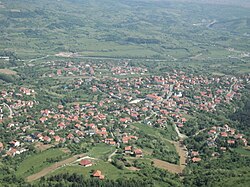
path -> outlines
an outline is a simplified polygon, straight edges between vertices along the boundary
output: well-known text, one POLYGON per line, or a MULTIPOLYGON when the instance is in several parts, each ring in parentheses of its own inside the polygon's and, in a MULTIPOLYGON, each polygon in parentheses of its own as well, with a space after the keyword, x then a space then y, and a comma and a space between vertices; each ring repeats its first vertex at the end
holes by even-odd
POLYGON ((31 175, 26 178, 28 182, 30 182, 40 179, 40 178, 45 176, 51 172, 67 164, 69 164, 76 161, 80 157, 82 157, 86 155, 84 154, 77 154, 79 155, 75 155, 67 159, 56 163, 50 166, 35 174, 31 175))
POLYGON ((200 130, 193 135, 194 136, 196 136, 207 129, 208 128, 203 128, 205 129, 200 130))
POLYGON ((110 154, 108 158, 108 162, 112 162, 112 158, 116 153, 118 150, 117 148, 113 153, 110 154))
POLYGON ((185 139, 186 137, 187 139, 187 136, 183 134, 181 134, 178 128, 175 123, 173 124, 176 132, 181 140, 185 139))
POLYGON ((8 104, 4 103, 0 104, 0 106, 4 106, 8 108, 10 113, 9 116, 9 118, 12 118, 13 114, 13 112, 11 108, 8 104))

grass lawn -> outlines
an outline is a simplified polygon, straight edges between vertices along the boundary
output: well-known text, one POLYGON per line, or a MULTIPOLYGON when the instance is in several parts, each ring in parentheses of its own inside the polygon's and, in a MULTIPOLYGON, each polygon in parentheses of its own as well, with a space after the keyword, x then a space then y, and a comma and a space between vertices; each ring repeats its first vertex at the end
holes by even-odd
POLYGON ((243 147, 240 147, 236 148, 233 150, 240 154, 246 156, 250 156, 250 150, 246 149, 243 148, 243 147))
POLYGON ((136 123, 132 124, 132 125, 138 128, 144 132, 144 133, 156 136, 159 136, 159 132, 158 134, 157 129, 148 125, 143 124, 139 123, 136 123))
POLYGON ((115 152, 115 147, 113 147, 103 143, 99 143, 101 144, 98 144, 90 150, 87 154, 88 156, 96 158, 103 158, 108 157, 108 155, 112 153, 114 150, 115 152))
POLYGON ((95 170, 100 170, 105 176, 105 178, 110 179, 117 179, 122 177, 123 178, 129 178, 137 176, 135 172, 127 170, 128 169, 121 170, 112 165, 111 163, 102 161, 103 160, 97 160, 94 165, 89 167, 83 167, 78 165, 74 166, 67 166, 57 170, 50 175, 53 175, 67 172, 70 173, 75 173, 82 174, 88 178, 89 177, 90 177, 94 169, 95 170))
POLYGON ((31 155, 26 158, 22 161, 17 169, 16 175, 19 176, 25 177, 34 173, 36 173, 49 166, 50 165, 54 164, 52 163, 46 162, 47 159, 54 159, 60 156, 62 156, 63 159, 69 155, 65 153, 61 150, 59 149, 50 149, 34 155, 31 155))

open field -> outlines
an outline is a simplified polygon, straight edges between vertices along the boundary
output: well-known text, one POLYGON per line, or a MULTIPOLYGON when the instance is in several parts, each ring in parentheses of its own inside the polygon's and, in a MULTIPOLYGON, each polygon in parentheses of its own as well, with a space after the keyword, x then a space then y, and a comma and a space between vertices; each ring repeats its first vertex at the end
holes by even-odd
POLYGON ((10 75, 16 75, 17 73, 18 72, 8 69, 0 69, 0 73, 10 75))
POLYGON ((61 159, 66 157, 69 156, 59 149, 51 149, 44 151, 35 155, 28 156, 27 158, 22 161, 17 169, 16 175, 19 176, 23 176, 25 177, 29 175, 40 171, 44 168, 48 167, 50 165, 54 163, 52 162, 53 163, 48 162, 48 160, 53 159, 57 160, 60 156, 61 159))
POLYGON ((29 61, 37 58, 37 63, 48 58, 60 53, 58 58, 71 56, 76 53, 78 57, 98 57, 152 59, 163 59, 174 62, 182 62, 194 56, 200 62, 216 58, 221 58, 228 61, 228 55, 232 55, 234 52, 226 50, 230 47, 240 51, 248 46, 247 38, 244 34, 249 33, 249 29, 247 19, 249 12, 247 8, 250 3, 245 0, 237 2, 231 0, 223 1, 211 1, 220 4, 215 6, 209 1, 205 0, 201 1, 193 0, 181 0, 175 1, 171 0, 151 1, 146 0, 134 1, 130 0, 126 1, 115 1, 110 0, 100 1, 74 1, 68 0, 63 2, 46 0, 33 3, 16 1, 14 4, 6 0, 2 0, 1 5, 6 8, 0 10, 2 30, 0 49, 8 51, 15 51, 22 60, 29 61), (41 10, 37 11, 38 7, 42 7, 46 3, 46 10, 41 10), (241 7, 221 6, 224 5, 244 5, 241 7), (207 27, 215 20, 217 21, 211 27, 207 27), (92 10, 96 10, 94 16, 92 10), (38 59, 45 56, 45 59, 38 59), (122 10, 118 14, 117 10, 122 10), (138 5, 142 8, 137 9, 138 5))
POLYGON ((182 167, 174 164, 173 164, 157 159, 152 159, 153 163, 154 161, 154 166, 159 168, 164 169, 172 173, 178 173, 176 174, 181 173, 182 173, 182 170, 184 169, 180 168, 182 167))
POLYGON ((166 128, 170 130, 168 132, 166 136, 164 133, 164 135, 160 133, 161 129, 159 129, 143 124, 139 123, 135 123, 131 126, 136 126, 134 127, 138 128, 145 133, 148 134, 158 137, 160 137, 165 141, 167 146, 168 146, 168 149, 172 151, 176 151, 174 145, 170 142, 172 142, 171 140, 171 136, 176 134, 177 135, 175 131, 172 130, 172 127, 168 127, 166 128))
POLYGON ((101 144, 98 144, 94 147, 87 153, 86 154, 91 157, 100 158, 106 159, 104 158, 106 157, 115 150, 115 147, 113 147, 103 143, 99 143, 101 144))
POLYGON ((80 173, 87 177, 88 179, 91 175, 93 170, 100 170, 105 176, 105 178, 110 179, 126 178, 132 177, 137 175, 131 171, 129 171, 129 170, 125 168, 124 170, 117 169, 116 167, 111 164, 111 163, 100 160, 96 161, 95 161, 94 165, 89 167, 83 167, 78 165, 70 166, 66 166, 51 173, 50 175, 54 175, 67 172, 70 173, 80 173))
POLYGON ((28 182, 31 182, 41 178, 41 177, 45 176, 51 172, 67 164, 69 164, 75 161, 80 157, 82 157, 85 155, 83 154, 77 154, 79 155, 74 155, 74 156, 56 163, 46 168, 45 168, 39 172, 29 176, 26 178, 28 182))
POLYGON ((236 148, 233 150, 240 154, 244 156, 250 156, 250 150, 245 148, 239 147, 240 148, 236 148))

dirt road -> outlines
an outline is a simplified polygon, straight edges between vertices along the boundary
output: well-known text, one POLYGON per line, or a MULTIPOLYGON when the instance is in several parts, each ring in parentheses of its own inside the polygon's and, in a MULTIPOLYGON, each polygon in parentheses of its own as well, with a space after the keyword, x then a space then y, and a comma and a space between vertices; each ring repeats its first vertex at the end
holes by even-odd
POLYGON ((28 182, 31 182, 41 178, 42 177, 55 170, 58 168, 59 168, 67 164, 69 164, 75 161, 81 157, 85 156, 85 154, 79 154, 77 155, 76 155, 67 159, 56 163, 51 166, 48 167, 37 173, 27 177, 28 178, 26 178, 28 182))

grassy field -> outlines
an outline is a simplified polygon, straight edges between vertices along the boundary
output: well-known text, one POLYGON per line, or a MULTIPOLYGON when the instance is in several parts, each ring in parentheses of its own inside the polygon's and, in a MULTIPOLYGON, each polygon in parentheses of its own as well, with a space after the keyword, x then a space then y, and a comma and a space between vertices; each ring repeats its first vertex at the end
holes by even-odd
POLYGON ((88 156, 96 158, 101 158, 103 159, 113 152, 115 149, 116 148, 103 143, 99 143, 101 144, 98 144, 90 150, 87 154, 88 156))
POLYGON ((244 156, 250 156, 250 150, 248 149, 246 149, 242 147, 237 147, 239 148, 236 148, 233 150, 240 154, 244 156))
POLYGON ((87 177, 91 177, 93 170, 100 170, 105 176, 105 178, 110 179, 126 178, 130 178, 138 175, 135 174, 135 173, 126 169, 122 170, 118 169, 114 166, 111 163, 100 160, 96 161, 95 161, 94 165, 89 167, 83 167, 78 165, 72 166, 67 166, 57 170, 49 175, 53 175, 67 172, 70 173, 80 173, 87 177))
POLYGON ((172 129, 172 125, 171 127, 167 127, 168 130, 166 134, 165 132, 166 130, 164 131, 164 135, 159 132, 163 130, 152 127, 144 124, 139 123, 135 123, 132 125, 138 128, 146 134, 152 135, 158 137, 159 137, 163 140, 165 141, 166 145, 170 151, 176 151, 174 146, 171 142, 171 137, 172 135, 176 135, 176 132, 172 129))
POLYGON ((17 73, 18 72, 8 69, 0 69, 0 73, 10 75, 16 75, 17 73))
POLYGON ((61 157, 62 159, 67 157, 69 155, 59 149, 50 149, 45 151, 44 151, 35 155, 31 155, 24 159, 20 164, 17 169, 16 175, 19 176, 25 177, 34 173, 36 173, 43 169, 44 168, 49 167, 47 166, 54 164, 52 163, 47 162, 48 159, 55 159, 61 157))

